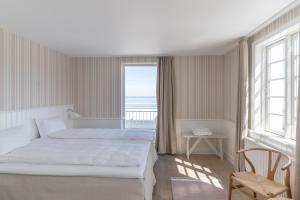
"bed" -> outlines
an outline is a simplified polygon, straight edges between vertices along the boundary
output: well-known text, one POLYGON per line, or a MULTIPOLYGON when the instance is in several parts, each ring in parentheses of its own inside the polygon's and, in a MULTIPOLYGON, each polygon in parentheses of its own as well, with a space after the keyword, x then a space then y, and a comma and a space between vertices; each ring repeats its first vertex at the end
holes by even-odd
POLYGON ((8 124, 15 125, 0 130, 0 200, 80 200, 84 199, 91 200, 151 200, 155 177, 153 171, 153 167, 157 159, 156 151, 154 147, 155 137, 154 132, 135 130, 109 129, 73 129, 72 124, 68 119, 66 110, 73 108, 72 104, 26 110, 22 120, 16 121, 12 117, 8 124))
MULTIPOLYGON (((151 200, 155 177, 153 171, 153 167, 157 158, 154 145, 155 137, 154 132, 132 130, 112 129, 74 129, 70 128, 52 132, 52 133, 42 137, 31 141, 27 144, 20 147, 0 155, 0 200, 7 200, 18 199, 27 200, 80 200, 84 199, 95 200, 93 199, 114 200, 118 199, 127 200, 151 200)), ((10 131, 9 136, 16 137, 14 131, 10 131)), ((14 139, 12 143, 14 144, 16 140, 14 139)), ((4 134, 0 134, 2 138, 4 134)))
POLYGON ((156 160, 156 154, 150 141, 134 140, 115 140, 71 139, 66 140, 60 139, 42 138, 34 140, 29 144, 23 147, 14 150, 9 153, 0 156, 0 200, 20 199, 25 200, 54 200, 58 199, 69 200, 95 199, 112 200, 120 199, 129 200, 152 200, 152 190, 155 183, 155 178, 153 172, 153 166, 156 160))

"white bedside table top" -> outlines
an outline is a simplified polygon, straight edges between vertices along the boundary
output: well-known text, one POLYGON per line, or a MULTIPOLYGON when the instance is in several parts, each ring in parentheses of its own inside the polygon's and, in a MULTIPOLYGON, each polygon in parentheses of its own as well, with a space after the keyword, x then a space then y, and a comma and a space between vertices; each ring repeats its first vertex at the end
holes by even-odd
POLYGON ((211 135, 195 135, 191 133, 190 133, 187 135, 182 136, 185 138, 218 138, 222 139, 223 138, 227 138, 227 136, 223 134, 218 133, 214 133, 211 135))

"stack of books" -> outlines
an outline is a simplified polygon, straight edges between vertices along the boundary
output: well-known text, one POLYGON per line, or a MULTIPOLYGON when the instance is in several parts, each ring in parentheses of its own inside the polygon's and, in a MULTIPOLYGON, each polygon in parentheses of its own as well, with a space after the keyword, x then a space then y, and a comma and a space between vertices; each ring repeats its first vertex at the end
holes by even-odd
POLYGON ((207 128, 194 128, 193 130, 192 128, 192 132, 194 135, 201 136, 207 136, 212 135, 212 132, 207 128))

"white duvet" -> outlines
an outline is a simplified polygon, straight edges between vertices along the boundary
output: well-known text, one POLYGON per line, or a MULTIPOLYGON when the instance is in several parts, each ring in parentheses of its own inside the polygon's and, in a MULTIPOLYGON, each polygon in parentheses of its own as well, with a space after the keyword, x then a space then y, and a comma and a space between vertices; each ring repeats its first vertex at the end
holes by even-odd
POLYGON ((150 149, 151 142, 145 141, 134 142, 130 141, 123 141, 91 140, 64 140, 42 139, 36 139, 26 146, 17 149, 9 153, 0 156, 0 163, 21 163, 38 164, 61 165, 74 165, 120 167, 138 167, 145 163, 150 149))
POLYGON ((155 132, 153 131, 136 130, 132 129, 102 129, 80 128, 75 128, 73 129, 66 129, 51 133, 47 136, 50 138, 59 139, 102 139, 123 140, 142 140, 154 142, 155 140, 155 132))

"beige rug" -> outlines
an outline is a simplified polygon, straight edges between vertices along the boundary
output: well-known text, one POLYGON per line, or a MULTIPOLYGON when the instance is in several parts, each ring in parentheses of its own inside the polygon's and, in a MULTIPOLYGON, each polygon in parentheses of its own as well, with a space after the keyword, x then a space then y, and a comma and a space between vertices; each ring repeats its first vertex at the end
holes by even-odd
POLYGON ((218 181, 209 179, 195 180, 197 179, 175 178, 171 178, 173 200, 226 200, 227 198, 227 193, 226 189, 223 184, 218 181))

